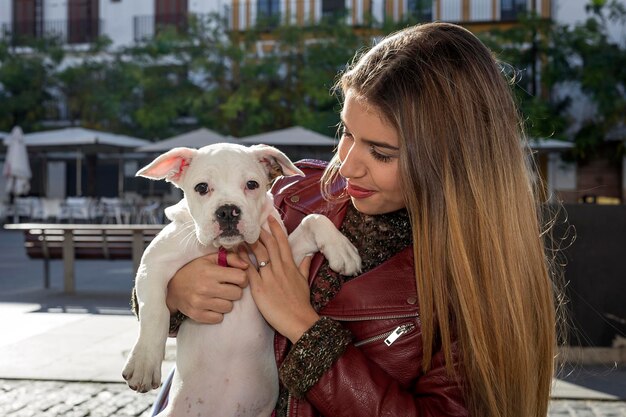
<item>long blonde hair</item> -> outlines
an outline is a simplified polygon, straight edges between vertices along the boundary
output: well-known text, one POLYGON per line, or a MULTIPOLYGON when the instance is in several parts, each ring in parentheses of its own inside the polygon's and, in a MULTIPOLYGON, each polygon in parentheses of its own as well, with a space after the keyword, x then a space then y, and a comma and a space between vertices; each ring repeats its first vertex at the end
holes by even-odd
MULTIPOLYGON (((529 150, 510 88, 492 54, 471 32, 453 24, 429 23, 408 28, 388 37, 357 59, 341 76, 337 89, 345 93, 349 89, 366 100, 398 131, 401 152, 399 162, 403 191, 412 226, 416 280, 421 314, 424 355, 423 369, 428 370, 435 349, 443 348, 449 373, 460 373, 470 414, 476 417, 546 417, 556 352, 555 305, 549 262, 545 254, 541 226, 541 209, 530 164, 529 150), (453 355, 458 355, 459 367, 454 367, 453 355), (451 347, 458 341, 458 353, 451 347)), ((332 162, 323 180, 327 185, 339 173, 332 162)))

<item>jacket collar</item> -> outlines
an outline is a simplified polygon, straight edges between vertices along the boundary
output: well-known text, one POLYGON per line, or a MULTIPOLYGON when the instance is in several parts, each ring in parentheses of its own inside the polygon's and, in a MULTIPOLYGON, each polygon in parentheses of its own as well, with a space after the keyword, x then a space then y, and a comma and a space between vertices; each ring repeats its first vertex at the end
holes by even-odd
POLYGON ((417 315, 417 291, 414 276, 413 247, 409 246, 379 266, 343 284, 341 290, 320 312, 325 316, 356 320, 383 318, 408 315, 417 315))
MULTIPOLYGON (((379 266, 344 284, 338 294, 322 309, 321 314, 328 316, 358 319, 370 317, 397 315, 417 315, 417 295, 412 246, 409 246, 379 266)), ((350 200, 328 202, 321 196, 319 179, 320 173, 304 180, 297 181, 291 180, 273 190, 282 199, 282 203, 303 214, 286 220, 294 224, 287 225, 288 230, 293 230, 305 215, 317 213, 324 215, 330 219, 337 228, 341 228, 350 200), (292 182, 299 185, 291 188, 292 182)), ((313 257, 309 275, 310 282, 316 277, 324 260, 324 256, 319 253, 313 257)), ((343 188, 343 183, 338 183, 334 188, 343 188)))

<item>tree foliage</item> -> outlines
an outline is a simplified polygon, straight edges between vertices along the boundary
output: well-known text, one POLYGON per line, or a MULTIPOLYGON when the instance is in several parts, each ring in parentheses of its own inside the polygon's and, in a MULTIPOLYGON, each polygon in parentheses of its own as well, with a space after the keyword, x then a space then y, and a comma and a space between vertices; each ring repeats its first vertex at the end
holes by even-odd
MULTIPOLYGON (((228 23, 218 15, 192 16, 184 28, 162 28, 152 37, 125 48, 114 49, 107 39, 99 39, 86 51, 66 54, 58 41, 43 40, 18 50, 0 42, 0 130, 8 130, 18 123, 26 130, 36 130, 43 119, 64 116, 73 124, 154 139, 163 138, 202 126, 237 137, 298 125, 332 136, 338 119, 338 101, 330 93, 338 72, 350 61, 357 50, 371 43, 373 35, 380 36, 417 22, 409 20, 398 23, 388 21, 378 23, 369 18, 356 30, 339 16, 303 28, 271 22, 271 31, 264 25, 241 32, 229 30, 228 23)), ((588 18, 579 24, 567 27, 531 14, 521 18, 520 24, 506 31, 494 30, 480 35, 505 64, 502 69, 515 79, 514 88, 530 137, 573 139, 576 145, 576 157, 584 158, 594 154, 607 135, 626 124, 626 59, 624 45, 611 40, 607 31, 609 22, 626 22, 624 6, 615 0, 592 0, 588 6, 588 18), (598 110, 581 118, 572 116, 572 109, 580 99, 575 90, 582 92, 598 110)))
POLYGON ((36 42, 30 44, 27 51, 23 48, 15 48, 6 40, 0 39, 0 129, 8 130, 15 125, 19 125, 28 130, 36 128, 38 124, 46 115, 45 103, 51 98, 50 89, 54 70, 60 63, 63 57, 63 53, 59 43, 54 39, 49 39, 36 42))
POLYGON ((528 15, 522 18, 520 26, 504 31, 494 31, 484 34, 483 39, 499 56, 502 61, 517 69, 517 79, 514 86, 519 103, 526 122, 526 128, 530 136, 540 138, 550 137, 573 140, 575 144, 574 156, 582 160, 592 157, 602 149, 607 137, 614 135, 626 127, 626 39, 616 40, 611 38, 608 28, 612 25, 626 26, 626 8, 618 1, 592 0, 587 6, 587 18, 582 22, 569 26, 542 19, 535 15, 528 15), (582 101, 589 101, 589 106, 596 109, 582 115, 576 109, 582 101), (537 90, 533 91, 531 87, 533 75, 536 79, 537 90))

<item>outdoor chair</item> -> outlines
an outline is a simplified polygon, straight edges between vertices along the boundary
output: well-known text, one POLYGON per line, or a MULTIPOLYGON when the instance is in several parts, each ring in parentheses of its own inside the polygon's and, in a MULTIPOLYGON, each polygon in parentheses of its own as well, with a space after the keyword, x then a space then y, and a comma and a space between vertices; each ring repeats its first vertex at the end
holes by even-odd
POLYGON ((37 220, 43 222, 48 222, 52 220, 56 221, 60 215, 61 211, 62 200, 54 198, 37 198, 33 200, 32 213, 32 220, 37 220))
POLYGON ((100 199, 100 208, 102 212, 102 223, 105 224, 113 223, 118 224, 126 224, 130 223, 131 213, 130 207, 128 206, 118 198, 110 198, 104 197, 100 199))
POLYGON ((137 218, 137 223, 142 224, 162 224, 163 213, 160 209, 160 204, 157 200, 144 206, 140 209, 137 218))
POLYGON ((18 197, 14 199, 13 204, 8 205, 5 213, 8 220, 12 215, 12 223, 19 223, 22 218, 30 219, 33 213, 33 206, 31 198, 23 197, 18 197))
POLYGON ((85 197, 67 197, 65 201, 61 206, 61 209, 59 215, 59 221, 66 221, 69 223, 87 223, 92 221, 96 215, 96 208, 91 198, 85 197))

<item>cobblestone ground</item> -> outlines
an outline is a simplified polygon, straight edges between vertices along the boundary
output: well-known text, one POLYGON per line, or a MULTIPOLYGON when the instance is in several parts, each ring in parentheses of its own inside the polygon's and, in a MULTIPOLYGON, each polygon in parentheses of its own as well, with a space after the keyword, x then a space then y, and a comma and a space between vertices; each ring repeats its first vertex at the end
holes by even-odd
POLYGON ((117 383, 73 383, 54 381, 0 380, 0 416, 7 417, 55 417, 59 416, 68 417, 125 417, 132 416, 149 417, 151 406, 156 396, 156 392, 141 394, 136 393, 128 388, 125 384, 117 383))
MULTIPOLYGON (((79 383, 52 381, 0 380, 0 416, 7 417, 121 417, 147 417, 157 393, 138 394, 128 389, 126 385, 118 383, 79 383)), ((626 417, 626 402, 616 401, 557 400, 552 400, 548 417, 626 417)))

